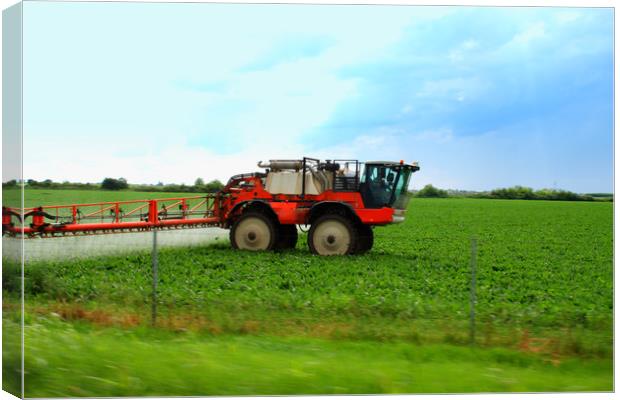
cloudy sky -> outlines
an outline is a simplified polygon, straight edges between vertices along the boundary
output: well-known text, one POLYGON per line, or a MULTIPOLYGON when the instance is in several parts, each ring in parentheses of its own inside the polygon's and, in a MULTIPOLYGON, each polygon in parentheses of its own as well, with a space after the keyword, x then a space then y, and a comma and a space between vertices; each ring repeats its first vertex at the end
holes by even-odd
POLYGON ((197 178, 226 180, 230 175, 257 170, 257 160, 302 157, 416 160, 422 165, 413 182, 414 189, 429 183, 446 188, 481 190, 520 184, 536 188, 553 187, 582 192, 613 190, 613 13, 612 9, 377 6, 361 6, 26 2, 24 6, 24 173, 26 178, 97 182, 107 176, 127 178, 130 183, 192 183, 197 178))

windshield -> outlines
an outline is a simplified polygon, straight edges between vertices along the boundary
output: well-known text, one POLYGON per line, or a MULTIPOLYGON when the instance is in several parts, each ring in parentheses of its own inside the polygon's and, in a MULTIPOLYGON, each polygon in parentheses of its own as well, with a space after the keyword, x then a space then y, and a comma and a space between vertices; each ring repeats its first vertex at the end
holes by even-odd
POLYGON ((412 174, 412 170, 406 167, 401 169, 401 173, 398 182, 396 186, 394 202, 393 203, 393 208, 401 210, 405 210, 406 209, 411 196, 409 190, 408 192, 409 181, 412 174))
POLYGON ((400 209, 406 207, 408 198, 408 186, 411 173, 411 168, 406 165, 396 165, 366 164, 364 172, 361 179, 360 190, 366 208, 396 207, 400 209))

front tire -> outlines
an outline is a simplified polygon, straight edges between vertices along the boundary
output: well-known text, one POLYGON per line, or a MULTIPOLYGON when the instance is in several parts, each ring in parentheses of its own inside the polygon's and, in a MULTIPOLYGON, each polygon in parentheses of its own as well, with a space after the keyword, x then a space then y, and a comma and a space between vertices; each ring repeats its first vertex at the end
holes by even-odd
POLYGON ((236 249, 256 251, 263 250, 272 250, 277 242, 277 232, 275 224, 272 219, 262 213, 256 212, 248 212, 240 217, 233 225, 230 232, 230 240, 232 247, 236 249))
POLYGON ((343 255, 355 253, 357 245, 357 230, 351 220, 340 215, 334 214, 328 214, 318 218, 312 225, 308 237, 308 243, 310 250, 313 254, 324 255, 343 255))

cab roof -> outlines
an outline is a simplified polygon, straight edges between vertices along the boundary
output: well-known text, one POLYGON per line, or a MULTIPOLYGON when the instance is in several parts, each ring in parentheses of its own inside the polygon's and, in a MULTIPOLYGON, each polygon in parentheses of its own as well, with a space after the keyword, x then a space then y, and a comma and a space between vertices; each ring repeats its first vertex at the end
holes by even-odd
POLYGON ((402 166, 400 165, 408 166, 416 170, 419 170, 419 166, 418 162, 407 163, 403 163, 394 161, 366 161, 365 164, 370 165, 381 165, 390 167, 393 166, 402 166))

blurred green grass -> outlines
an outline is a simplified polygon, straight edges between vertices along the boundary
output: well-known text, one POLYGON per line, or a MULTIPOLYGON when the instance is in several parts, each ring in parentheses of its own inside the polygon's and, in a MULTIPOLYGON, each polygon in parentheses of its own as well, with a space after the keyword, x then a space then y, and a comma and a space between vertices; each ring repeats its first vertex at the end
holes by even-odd
MULTIPOLYGON (((223 395, 317 394, 396 393, 536 392, 541 391, 610 391, 612 387, 612 360, 568 360, 556 365, 539 356, 505 349, 484 349, 445 345, 420 346, 406 342, 336 341, 294 337, 248 336, 226 336, 208 337, 189 333, 177 334, 145 327, 125 330, 111 328, 96 329, 86 324, 68 324, 53 316, 30 319, 26 327, 26 397, 55 397, 223 395)), ((9 365, 18 354, 4 351, 2 360, 9 365)), ((17 380, 5 371, 4 379, 9 386, 17 384, 17 380)), ((15 322, 5 318, 2 329, 10 329, 15 322)))

